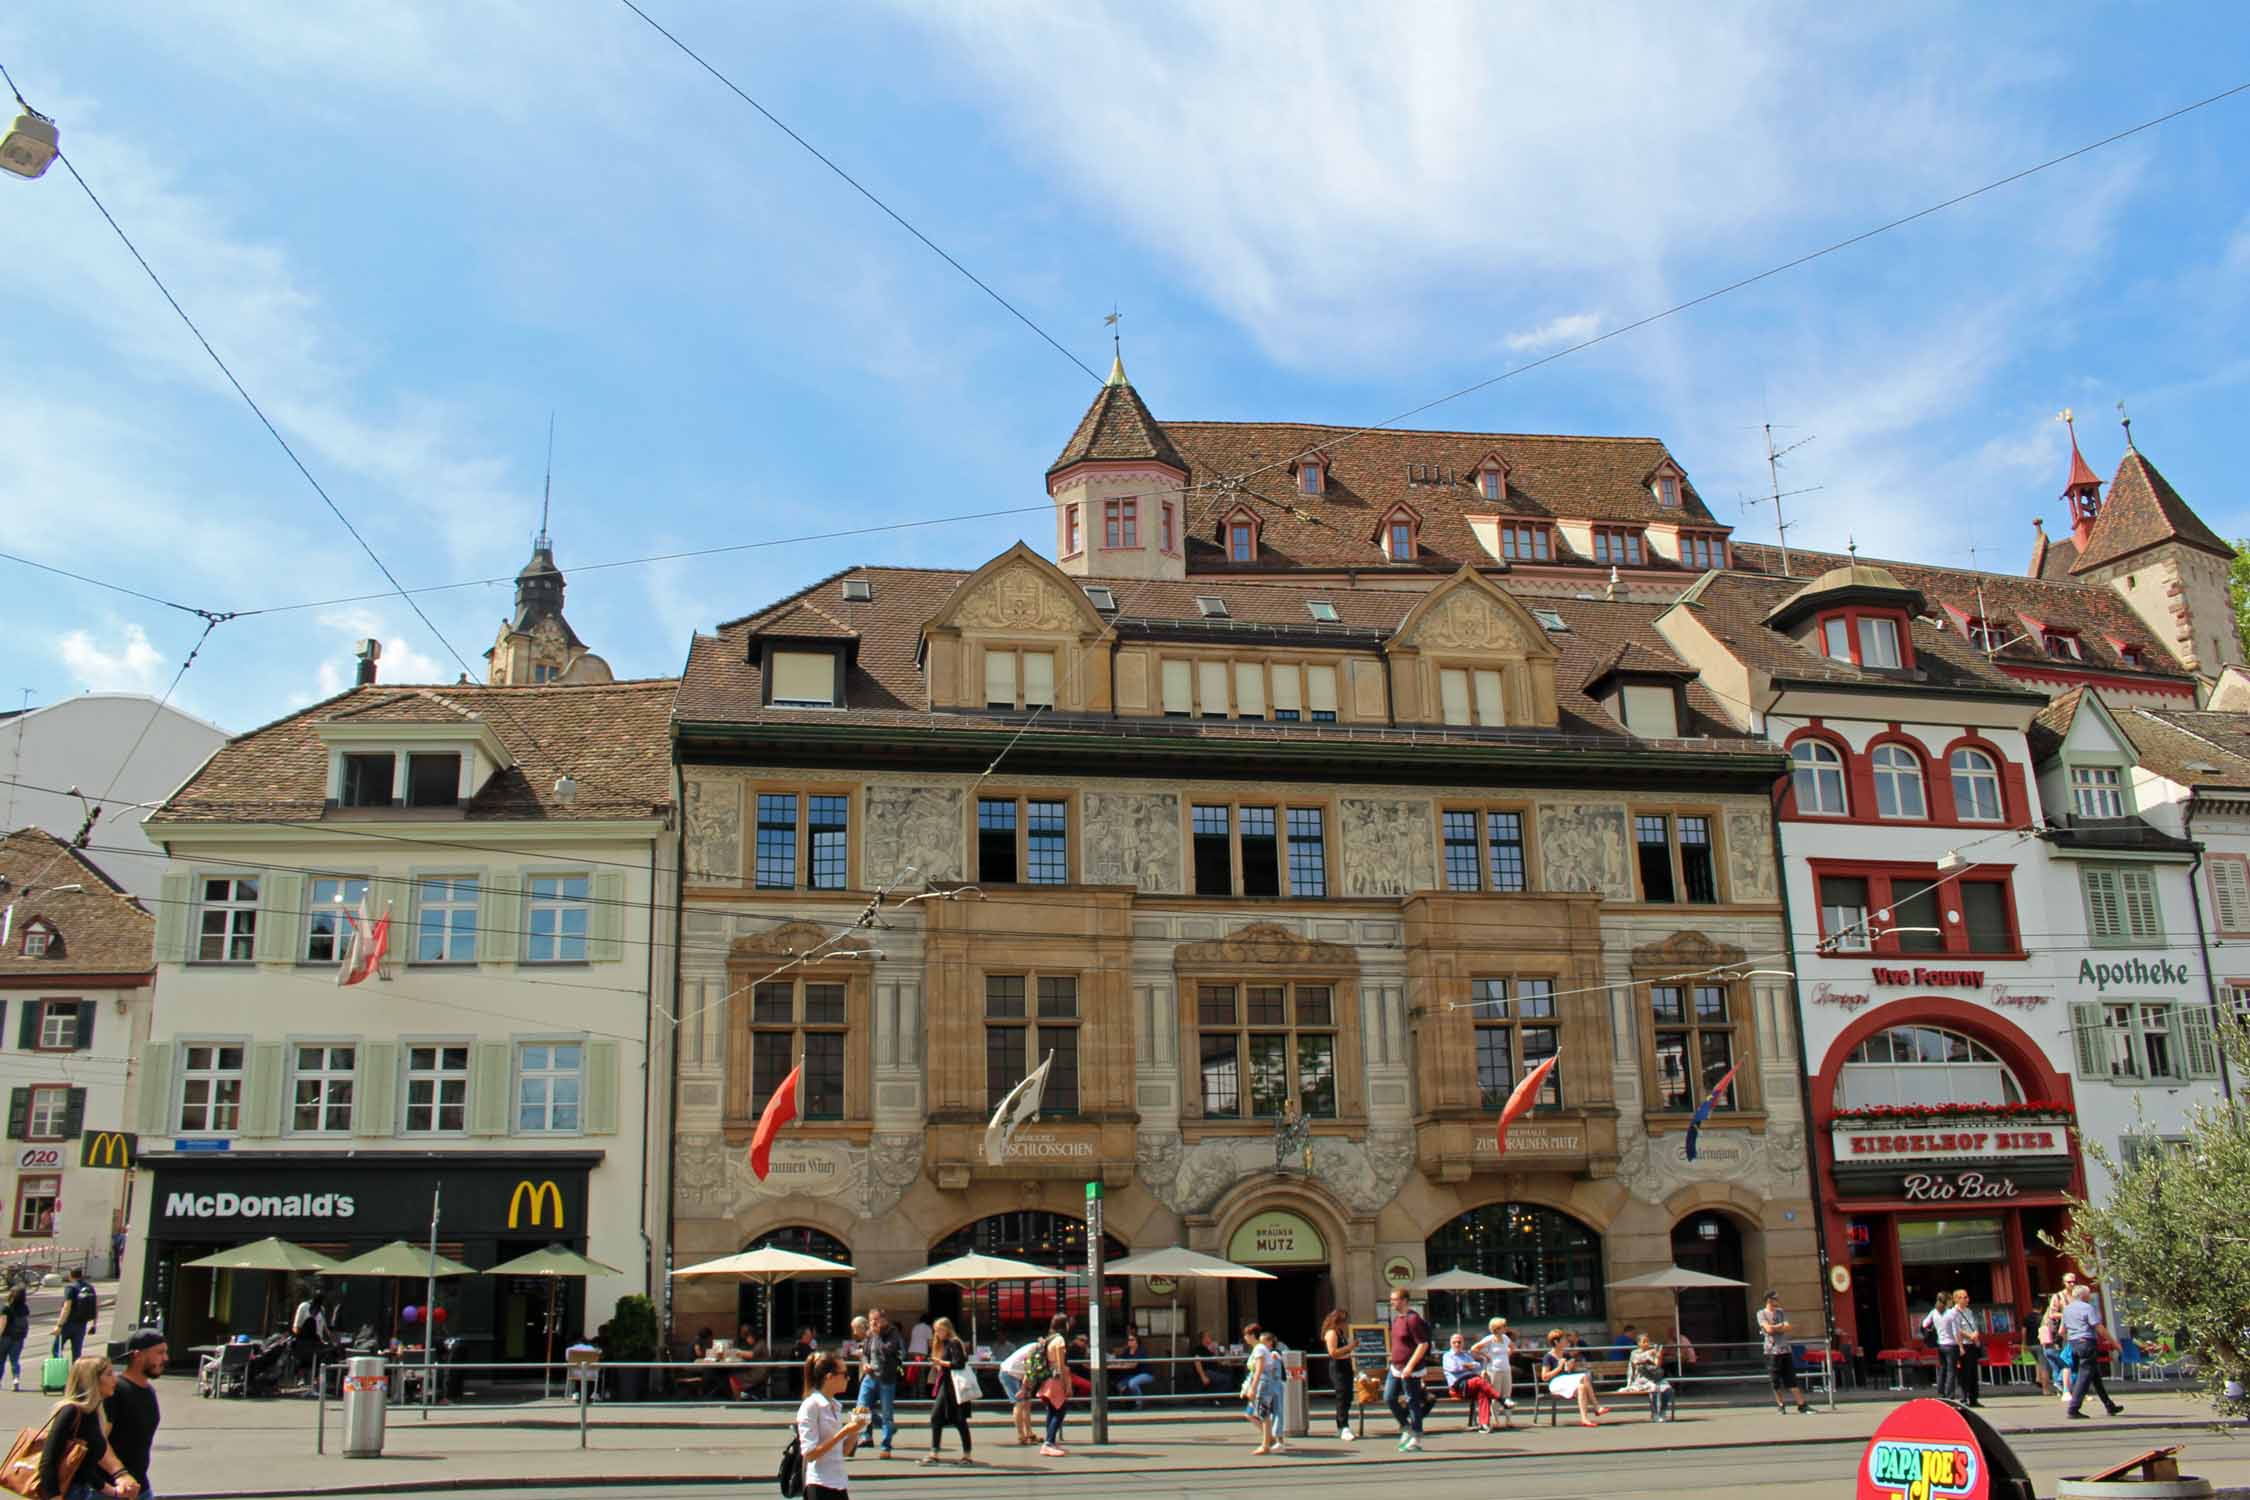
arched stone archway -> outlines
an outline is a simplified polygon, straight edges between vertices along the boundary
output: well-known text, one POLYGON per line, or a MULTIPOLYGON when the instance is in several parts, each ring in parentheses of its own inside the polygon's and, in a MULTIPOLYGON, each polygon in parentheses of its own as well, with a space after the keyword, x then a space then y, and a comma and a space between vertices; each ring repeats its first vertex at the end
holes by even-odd
POLYGON ((1275 1279, 1227 1282, 1221 1290, 1197 1296, 1194 1303, 1206 1318, 1223 1312, 1230 1341, 1248 1321, 1272 1327, 1285 1344, 1297 1349, 1318 1348, 1318 1324, 1334 1306, 1354 1310, 1360 1281, 1373 1275, 1371 1235, 1326 1188, 1312 1178, 1276 1174, 1248 1177, 1231 1188, 1212 1208, 1208 1238, 1198 1234, 1197 1249, 1265 1271, 1275 1279))

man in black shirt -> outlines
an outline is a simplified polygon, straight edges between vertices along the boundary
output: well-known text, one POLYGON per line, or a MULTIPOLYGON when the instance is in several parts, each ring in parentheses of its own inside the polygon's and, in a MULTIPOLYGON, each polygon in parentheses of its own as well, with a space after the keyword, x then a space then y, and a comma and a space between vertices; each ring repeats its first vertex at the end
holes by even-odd
POLYGON ((114 1392, 104 1402, 110 1445, 124 1469, 139 1482, 143 1498, 155 1494, 148 1477, 154 1437, 160 1423, 159 1403, 152 1383, 165 1369, 168 1353, 163 1332, 144 1328, 131 1334, 114 1392))

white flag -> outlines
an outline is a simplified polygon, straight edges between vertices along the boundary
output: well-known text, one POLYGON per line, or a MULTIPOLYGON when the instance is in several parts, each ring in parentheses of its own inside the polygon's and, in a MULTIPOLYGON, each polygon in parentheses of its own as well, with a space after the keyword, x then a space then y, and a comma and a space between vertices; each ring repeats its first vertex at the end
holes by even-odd
POLYGON ((1019 1127, 1037 1116, 1054 1055, 1051 1050, 1042 1063, 1005 1096, 993 1114, 985 1135, 985 1154, 989 1165, 996 1167, 1005 1165, 1008 1144, 1019 1127))

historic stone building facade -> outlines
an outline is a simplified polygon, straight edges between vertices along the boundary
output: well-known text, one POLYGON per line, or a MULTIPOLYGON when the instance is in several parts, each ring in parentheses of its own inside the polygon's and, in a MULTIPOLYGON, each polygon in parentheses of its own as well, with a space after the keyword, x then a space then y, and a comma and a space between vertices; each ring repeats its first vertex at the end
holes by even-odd
MULTIPOLYGON (((836 1331, 854 1307, 921 1305, 925 1290, 883 1282, 971 1247, 1057 1265, 1082 1263, 1088 1182, 1101 1183, 1112 1254, 1183 1244, 1273 1270, 1251 1290, 1179 1287, 1184 1333, 1260 1316, 1301 1347, 1331 1305, 1366 1322, 1389 1287, 1460 1265, 1530 1285, 1488 1305, 1528 1325, 1668 1325, 1670 1299, 1609 1292, 1607 1283, 1675 1263, 1705 1267, 1817 1306, 1818 1267, 1772 813, 1778 753, 1726 727, 1714 701, 1652 630, 1653 606, 1591 599, 1523 600, 1468 568, 1413 589, 1170 578, 1155 564, 1076 575, 1019 546, 974 571, 853 568, 695 641, 674 724, 685 822, 673 1245, 675 1265, 775 1242, 847 1260, 855 1281, 785 1287, 774 1321, 836 1331), (758 1182, 743 1151, 767 1094, 802 1059, 809 1105, 758 1182), (994 1102, 1052 1052, 1046 1107, 996 1166, 983 1153, 994 1102), (1560 1047, 1550 1096, 1496 1149, 1497 1106, 1526 1069, 1560 1047), (1691 1163, 1682 1150, 1689 1112, 1731 1067, 1736 1075, 1691 1163)), ((674 1336, 755 1317, 758 1290, 679 1281, 670 1314, 674 1336)), ((993 1288, 975 1306, 987 1338, 1084 1299, 1083 1286, 993 1288)), ((1179 547, 1152 502, 1125 528, 1097 514, 1062 544, 1179 547)), ((1752 1293, 1686 1299, 1691 1337, 1745 1338, 1752 1293)), ((1160 1336, 1172 1327, 1166 1293, 1112 1284, 1110 1311, 1160 1336)))

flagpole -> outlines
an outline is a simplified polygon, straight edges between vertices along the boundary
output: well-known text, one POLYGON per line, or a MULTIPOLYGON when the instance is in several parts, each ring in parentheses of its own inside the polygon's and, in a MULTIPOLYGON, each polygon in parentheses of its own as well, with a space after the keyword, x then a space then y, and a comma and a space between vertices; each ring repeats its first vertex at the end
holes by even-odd
POLYGON ((433 1187, 433 1199, 429 1246, 430 1258, 423 1315, 425 1342, 425 1370, 424 1399, 425 1417, 428 1408, 433 1402, 433 1385, 432 1372, 436 1326, 434 1297, 436 1277, 435 1271, 442 1185, 441 1178, 433 1187))

